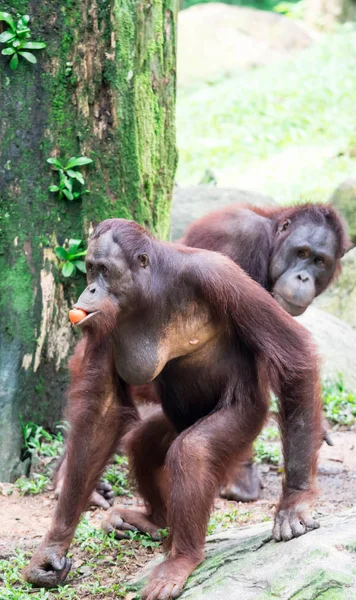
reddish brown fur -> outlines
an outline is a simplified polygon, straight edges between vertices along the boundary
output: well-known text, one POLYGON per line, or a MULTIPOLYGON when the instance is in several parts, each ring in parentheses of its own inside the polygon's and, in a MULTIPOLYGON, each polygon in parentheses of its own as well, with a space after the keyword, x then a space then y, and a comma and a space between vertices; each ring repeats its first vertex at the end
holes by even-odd
POLYGON ((279 226, 288 219, 292 222, 293 229, 301 223, 312 223, 330 228, 335 234, 337 242, 336 257, 336 266, 333 277, 339 273, 341 268, 340 260, 344 254, 351 246, 346 224, 342 218, 331 205, 307 203, 290 207, 277 207, 261 208, 249 205, 233 205, 213 212, 197 220, 189 226, 181 242, 189 246, 207 249, 224 253, 240 266, 256 281, 269 291, 270 285, 268 274, 268 267, 272 252, 276 250, 290 232, 278 235, 279 226), (262 222, 245 231, 239 230, 237 235, 229 235, 230 220, 243 213, 244 210, 248 210, 263 218, 268 220, 272 227, 266 227, 267 223, 262 222))
MULTIPOLYGON (((310 499, 313 492, 317 454, 321 433, 321 405, 316 356, 308 333, 299 325, 257 284, 229 259, 217 254, 156 241, 135 223, 112 219, 98 227, 94 240, 110 230, 113 244, 119 243, 134 282, 127 308, 121 313, 119 297, 116 305, 110 301, 101 304, 102 318, 92 320, 71 364, 72 379, 69 398, 68 416, 71 426, 68 444, 68 468, 51 530, 26 571, 28 580, 49 587, 64 579, 70 566, 65 556, 81 512, 85 507, 91 491, 122 435, 137 418, 128 383, 120 377, 126 356, 119 354, 116 364, 114 358, 124 326, 124 338, 136 347, 142 333, 134 328, 140 323, 144 333, 143 342, 157 344, 134 365, 133 379, 137 371, 150 373, 150 361, 161 341, 169 343, 170 327, 178 315, 184 319, 192 302, 205 314, 209 311, 209 326, 216 333, 203 347, 166 362, 157 378, 158 390, 165 415, 160 412, 138 425, 128 434, 127 443, 132 468, 152 521, 158 526, 168 525, 170 529, 170 558, 157 568, 142 597, 157 600, 178 594, 189 574, 202 559, 205 533, 216 490, 232 463, 244 454, 261 429, 267 412, 270 387, 279 395, 285 459, 285 476, 280 520, 283 531, 289 527, 292 532, 302 519, 299 508, 310 499), (149 258, 150 271, 141 271, 137 259, 144 252, 149 258)), ((92 298, 92 290, 99 285, 99 278, 83 292, 92 298)), ((136 520, 142 525, 142 513, 136 520)))

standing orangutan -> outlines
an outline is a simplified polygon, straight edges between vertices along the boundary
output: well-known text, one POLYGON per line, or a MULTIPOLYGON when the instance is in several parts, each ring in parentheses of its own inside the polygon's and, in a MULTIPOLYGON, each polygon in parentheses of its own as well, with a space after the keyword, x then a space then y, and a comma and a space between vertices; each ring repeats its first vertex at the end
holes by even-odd
MULTIPOLYGON (((181 241, 188 246, 202 248, 220 252, 228 256, 241 267, 256 281, 272 294, 279 304, 292 316, 301 315, 317 296, 327 288, 341 268, 340 260, 350 244, 345 222, 330 205, 307 204, 291 207, 274 207, 263 209, 250 206, 231 206, 209 214, 192 223, 181 241)), ((260 482, 256 465, 253 461, 253 448, 249 447, 243 461, 235 464, 221 490, 221 496, 227 499, 246 502, 257 500, 260 492, 260 482)), ((332 444, 325 428, 324 437, 328 443, 332 444)))
POLYGON ((156 379, 163 410, 131 429, 127 446, 130 463, 146 507, 145 513, 115 507, 108 516, 106 527, 122 537, 131 526, 155 534, 158 528, 169 526, 169 553, 165 561, 155 568, 142 594, 144 600, 168 600, 179 595, 189 575, 203 559, 206 529, 216 490, 224 481, 227 471, 250 446, 262 428, 268 409, 270 388, 274 390, 280 402, 279 414, 285 463, 283 490, 276 514, 273 532, 275 540, 289 540, 319 526, 310 515, 318 450, 322 433, 320 388, 316 358, 308 332, 291 318, 264 290, 228 258, 216 253, 158 241, 136 223, 118 218, 100 223, 90 242, 86 259, 88 283, 76 306, 84 334, 71 364, 72 380, 69 395, 68 417, 71 425, 67 445, 67 467, 63 485, 50 529, 27 568, 26 579, 37 586, 52 587, 64 581, 72 564, 66 556, 79 519, 93 489, 122 435, 137 416, 128 385, 141 385, 156 379))
MULTIPOLYGON (((181 242, 188 246, 197 247, 224 253, 240 266, 256 281, 271 293, 282 307, 293 316, 303 313, 313 300, 327 288, 340 270, 340 259, 350 244, 345 223, 330 205, 304 204, 292 207, 262 209, 251 206, 231 206, 209 214, 196 221, 190 226, 181 242)), ((256 465, 253 461, 253 448, 249 447, 244 457, 232 469, 221 490, 221 495, 227 499, 246 502, 259 498, 260 482, 256 465)), ((109 484, 103 481, 98 483, 90 498, 90 504, 107 509, 112 504, 114 495, 109 484)), ((134 399, 141 402, 159 402, 156 386, 147 385, 131 389, 134 399)), ((56 495, 61 490, 66 464, 65 458, 56 474, 56 495)), ((325 428, 324 437, 328 444, 332 443, 325 428)))

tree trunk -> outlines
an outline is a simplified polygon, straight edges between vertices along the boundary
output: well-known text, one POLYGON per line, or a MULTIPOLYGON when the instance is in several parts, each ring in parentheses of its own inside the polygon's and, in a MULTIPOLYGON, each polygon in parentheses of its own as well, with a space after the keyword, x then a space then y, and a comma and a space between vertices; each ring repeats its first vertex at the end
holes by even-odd
POLYGON ((60 419, 67 380, 66 363, 74 342, 74 336, 68 324, 67 309, 85 286, 84 275, 64 279, 53 250, 70 238, 87 239, 95 224, 108 217, 134 218, 163 238, 168 234, 170 204, 176 161, 175 136, 175 57, 177 0, 158 0, 152 3, 136 0, 82 0, 77 2, 56 0, 4 0, 1 11, 31 15, 32 40, 47 42, 47 48, 35 51, 38 62, 35 66, 21 59, 17 71, 10 71, 8 56, 0 56, 0 438, 0 480, 12 480, 21 470, 19 459, 22 441, 20 417, 51 427, 60 419), (75 201, 60 200, 57 194, 49 193, 48 186, 58 183, 58 176, 45 161, 50 156, 66 161, 71 157, 81 155, 93 158, 93 164, 81 170, 90 193, 75 201))

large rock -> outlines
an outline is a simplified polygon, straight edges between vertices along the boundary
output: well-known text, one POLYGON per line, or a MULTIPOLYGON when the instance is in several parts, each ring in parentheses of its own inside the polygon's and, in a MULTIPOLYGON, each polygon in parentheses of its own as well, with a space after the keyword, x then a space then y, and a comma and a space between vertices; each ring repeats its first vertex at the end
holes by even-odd
POLYGON ((296 319, 310 331, 317 345, 322 362, 322 373, 325 378, 337 379, 339 373, 342 374, 345 384, 350 390, 356 391, 356 331, 345 322, 332 315, 311 305, 303 315, 296 319))
POLYGON ((178 65, 177 72, 179 85, 195 84, 197 80, 207 80, 234 72, 238 69, 255 67, 269 63, 292 51, 304 48, 311 44, 316 34, 311 35, 304 24, 275 13, 237 6, 233 6, 220 3, 197 4, 179 13, 178 28, 178 65))
POLYGON ((339 211, 344 217, 348 224, 350 235, 352 240, 356 245, 356 178, 348 178, 336 189, 329 200, 339 211))
POLYGON ((250 204, 261 207, 275 205, 277 204, 272 198, 261 194, 243 191, 233 188, 222 188, 206 185, 183 187, 175 186, 173 196, 173 202, 171 212, 171 240, 175 241, 182 237, 188 225, 196 219, 214 210, 233 204, 250 204))
POLYGON ((356 329, 356 248, 354 248, 346 254, 342 260, 342 273, 332 286, 329 289, 316 299, 315 303, 319 308, 332 314, 343 320, 356 329))
MULTIPOLYGON (((352 510, 322 520, 320 529, 286 543, 275 543, 271 537, 271 524, 261 524, 238 530, 232 529, 208 538, 206 546, 207 558, 193 574, 180 598, 188 598, 192 600, 266 600, 270 599, 289 600, 356 600, 356 511, 352 510)), ((133 589, 140 589, 157 559, 139 573, 132 585, 133 589)))

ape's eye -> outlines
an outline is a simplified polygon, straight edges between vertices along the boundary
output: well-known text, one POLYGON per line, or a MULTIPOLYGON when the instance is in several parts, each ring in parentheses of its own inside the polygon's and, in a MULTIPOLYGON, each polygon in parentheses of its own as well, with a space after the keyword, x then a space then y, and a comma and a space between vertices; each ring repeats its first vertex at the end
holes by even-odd
POLYGON ((104 265, 102 265, 100 269, 102 274, 105 275, 108 273, 108 270, 106 266, 104 265))
POLYGON ((87 272, 90 272, 88 273, 93 274, 94 270, 94 267, 92 263, 88 263, 87 266, 87 272))
POLYGON ((299 258, 307 258, 308 256, 308 250, 304 249, 299 249, 301 250, 298 250, 297 254, 299 258))
POLYGON ((321 257, 316 257, 314 262, 317 266, 321 266, 324 265, 324 261, 325 262, 323 258, 321 257))

